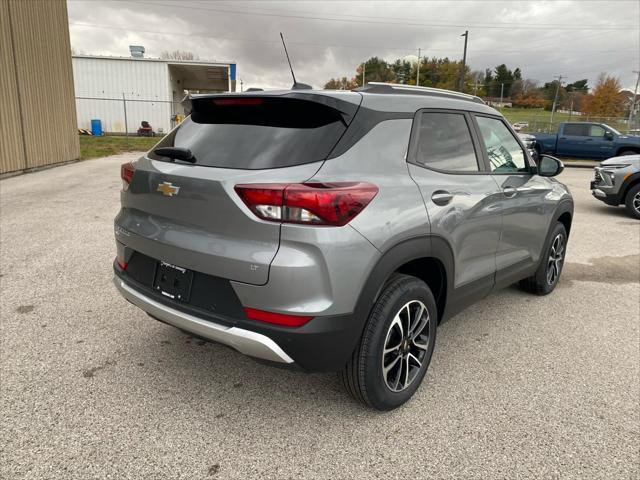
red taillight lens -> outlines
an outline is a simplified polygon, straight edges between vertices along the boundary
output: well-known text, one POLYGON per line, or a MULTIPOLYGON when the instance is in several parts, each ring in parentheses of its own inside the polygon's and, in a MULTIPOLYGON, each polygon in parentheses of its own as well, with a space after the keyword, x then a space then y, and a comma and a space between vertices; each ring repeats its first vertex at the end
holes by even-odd
POLYGON ((234 188, 246 205, 261 219, 270 221, 314 225, 343 226, 349 222, 366 207, 378 192, 378 187, 370 183, 356 182, 339 182, 333 183, 273 184, 250 184, 238 185, 234 188))
POLYGON ((121 165, 121 178, 123 182, 123 190, 127 190, 135 174, 135 166, 130 162, 121 165))
POLYGON ((294 327, 299 327, 309 322, 314 317, 310 316, 306 316, 282 314, 249 308, 244 308, 246 316, 250 319, 283 326, 294 327))

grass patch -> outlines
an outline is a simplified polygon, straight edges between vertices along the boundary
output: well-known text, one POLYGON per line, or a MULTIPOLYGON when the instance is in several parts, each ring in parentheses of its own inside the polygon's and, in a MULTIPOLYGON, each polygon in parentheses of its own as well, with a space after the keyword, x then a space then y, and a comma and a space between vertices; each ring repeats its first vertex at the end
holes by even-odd
POLYGON ((626 123, 624 118, 611 118, 591 117, 583 115, 580 116, 574 115, 570 117, 568 113, 555 112, 552 125, 550 122, 551 118, 551 112, 543 109, 509 108, 498 109, 511 124, 524 121, 529 122, 529 127, 522 130, 523 133, 538 132, 556 133, 558 128, 559 123, 567 121, 590 121, 598 123, 604 123, 623 132, 626 131, 626 123))
POLYGON ((80 157, 82 160, 120 154, 125 152, 136 151, 146 152, 152 148, 160 139, 159 137, 141 137, 109 136, 87 136, 83 135, 79 137, 80 143, 80 157))

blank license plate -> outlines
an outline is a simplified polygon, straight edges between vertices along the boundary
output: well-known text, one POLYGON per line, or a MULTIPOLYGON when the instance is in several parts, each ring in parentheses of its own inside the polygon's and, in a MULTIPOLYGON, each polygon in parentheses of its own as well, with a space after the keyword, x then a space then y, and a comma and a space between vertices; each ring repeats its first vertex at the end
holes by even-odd
POLYGON ((183 268, 160 261, 157 265, 154 281, 154 289, 158 291, 163 295, 172 299, 188 302, 193 278, 193 272, 183 268))

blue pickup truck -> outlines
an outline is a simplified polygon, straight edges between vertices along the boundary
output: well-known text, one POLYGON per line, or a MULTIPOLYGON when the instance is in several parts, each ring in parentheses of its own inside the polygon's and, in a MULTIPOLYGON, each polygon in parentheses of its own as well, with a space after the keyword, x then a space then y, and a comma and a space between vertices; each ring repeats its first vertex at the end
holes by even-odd
POLYGON ((559 125, 558 134, 550 134, 538 133, 532 134, 535 139, 534 147, 538 154, 547 154, 563 156, 599 159, 604 159, 616 156, 634 154, 640 154, 640 136, 625 136, 613 128, 603 123, 575 122, 564 122, 559 125))

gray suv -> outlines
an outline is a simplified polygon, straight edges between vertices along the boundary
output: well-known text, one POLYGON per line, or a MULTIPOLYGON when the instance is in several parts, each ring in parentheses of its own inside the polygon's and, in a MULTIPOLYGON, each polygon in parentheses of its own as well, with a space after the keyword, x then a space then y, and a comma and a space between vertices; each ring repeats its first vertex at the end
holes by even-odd
POLYGON ((631 154, 611 158, 600 163, 600 165, 594 169, 595 173, 595 177, 591 184, 591 191, 593 196, 609 205, 614 206, 625 205, 627 211, 633 218, 640 219, 640 155, 635 155, 631 154))
POLYGON ((354 92, 299 90, 237 94, 200 95, 189 97, 191 116, 159 142, 155 149, 135 162, 122 165, 122 207, 115 220, 117 255, 114 265, 116 287, 126 299, 156 319, 197 336, 219 342, 257 359, 312 371, 337 371, 353 397, 378 410, 390 410, 408 401, 422 382, 434 350, 437 325, 495 290, 518 282, 527 291, 543 296, 554 290, 562 269, 573 212, 573 199, 565 186, 552 178, 564 169, 560 161, 545 155, 536 166, 505 119, 478 98, 449 91, 384 84, 370 84, 354 92))

